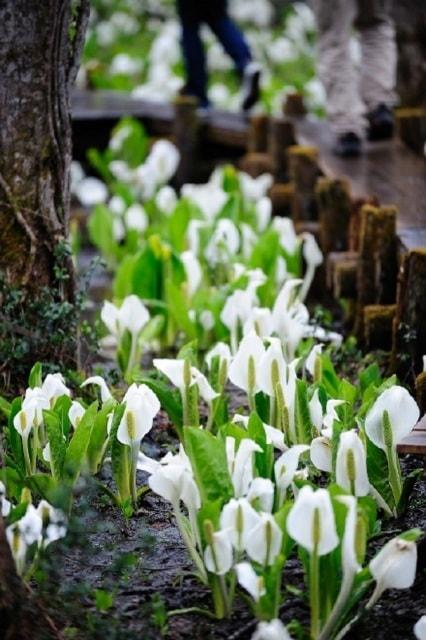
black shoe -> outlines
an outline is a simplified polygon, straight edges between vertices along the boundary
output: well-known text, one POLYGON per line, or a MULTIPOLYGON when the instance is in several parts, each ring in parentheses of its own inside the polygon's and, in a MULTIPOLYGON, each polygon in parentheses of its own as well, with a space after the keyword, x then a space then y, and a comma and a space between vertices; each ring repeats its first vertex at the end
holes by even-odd
POLYGON ((344 157, 356 157, 360 155, 362 150, 362 142, 359 136, 352 132, 347 132, 339 136, 334 147, 334 153, 339 156, 344 157))
POLYGON ((241 107, 244 112, 252 108, 259 99, 260 95, 260 88, 261 68, 259 64, 251 61, 246 67, 243 74, 242 93, 242 98, 241 107))
POLYGON ((374 141, 388 139, 393 136, 394 128, 394 118, 392 110, 384 104, 380 104, 374 110, 367 114, 367 119, 369 123, 368 134, 368 140, 374 141))

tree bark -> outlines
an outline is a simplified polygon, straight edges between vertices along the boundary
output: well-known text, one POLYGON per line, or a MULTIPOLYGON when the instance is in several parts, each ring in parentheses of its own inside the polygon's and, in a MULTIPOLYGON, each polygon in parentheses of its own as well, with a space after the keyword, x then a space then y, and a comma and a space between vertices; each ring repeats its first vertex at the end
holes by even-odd
MULTIPOLYGON (((18 284, 34 294, 43 286, 51 286, 54 282, 55 247, 66 239, 68 231, 69 187, 69 169, 71 158, 71 140, 69 88, 74 79, 88 15, 88 0, 79 3, 73 16, 71 0, 45 0, 41 2, 29 2, 25 0, 3 0, 0 4, 0 21, 2 25, 0 40, 0 109, 3 124, 0 128, 0 235, 2 239, 2 250, 0 254, 0 269, 9 283, 18 284)), ((67 290, 58 292, 65 300, 72 296, 72 277, 67 290)))
MULTIPOLYGON (((74 302, 74 278, 71 258, 66 248, 68 229, 71 135, 69 89, 75 79, 89 14, 89 0, 48 0, 29 2, 25 0, 0 0, 0 60, 0 112, 1 116, 0 139, 0 306, 6 306, 4 302, 10 289, 19 289, 22 299, 23 316, 28 315, 43 291, 48 291, 53 302, 74 302)), ((20 329, 12 328, 13 318, 6 317, 0 312, 0 339, 14 344, 13 332, 19 333, 20 329)), ((58 346, 52 339, 52 346, 43 353, 43 359, 54 361, 57 356, 58 346)), ((38 318, 29 319, 29 328, 38 326, 38 318)), ((29 348, 35 360, 39 356, 32 343, 29 348)))

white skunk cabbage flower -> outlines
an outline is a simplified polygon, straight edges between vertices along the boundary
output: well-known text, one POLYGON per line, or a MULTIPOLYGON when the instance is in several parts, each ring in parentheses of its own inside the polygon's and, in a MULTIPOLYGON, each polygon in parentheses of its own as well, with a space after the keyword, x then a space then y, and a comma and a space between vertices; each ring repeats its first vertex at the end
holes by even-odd
POLYGON ((270 566, 274 563, 281 550, 283 534, 281 529, 278 525, 273 516, 269 513, 260 513, 258 519, 257 523, 248 534, 246 544, 246 552, 252 560, 264 566, 270 566))
POLYGON ((134 339, 140 332, 150 319, 150 315, 147 309, 138 296, 132 294, 125 298, 120 308, 117 307, 109 301, 105 301, 101 311, 101 318, 111 335, 120 339, 126 329, 129 331, 134 339))
POLYGON ((380 396, 379 396, 366 416, 365 425, 365 430, 369 438, 376 446, 385 451, 389 448, 393 448, 410 433, 419 419, 420 413, 418 405, 406 389, 400 386, 396 385, 384 391, 380 396), (388 425, 386 425, 385 414, 388 418, 388 425))
POLYGON ((260 511, 271 513, 273 508, 274 496, 275 489, 273 483, 270 479, 259 477, 255 477, 251 483, 247 495, 247 500, 252 504, 259 508, 260 511))
POLYGON ((161 187, 157 193, 155 199, 155 203, 159 210, 163 212, 167 215, 171 215, 173 212, 177 204, 177 196, 175 191, 170 185, 166 185, 161 187))
POLYGON ((259 389, 259 380, 258 378, 259 364, 265 352, 263 342, 256 333, 253 331, 244 336, 240 344, 229 369, 229 378, 234 385, 245 391, 249 396, 253 396, 259 389))
POLYGON ((367 470, 366 452, 363 443, 355 430, 350 430, 341 433, 340 436, 336 459, 336 482, 343 488, 350 493, 358 497, 364 496, 369 493, 370 487, 367 470))
POLYGON ((202 280, 203 274, 201 266, 199 261, 193 252, 188 250, 180 254, 180 258, 183 264, 185 272, 188 288, 188 292, 191 297, 195 292, 196 292, 200 285, 202 280))
POLYGON ((235 566, 238 583, 249 593, 255 602, 258 602, 262 596, 266 594, 266 590, 263 576, 258 576, 252 566, 249 562, 241 562, 235 566))
POLYGON ((287 521, 287 527, 289 535, 301 546, 311 554, 315 552, 320 556, 330 553, 338 546, 339 540, 336 529, 335 518, 329 493, 324 489, 313 490, 310 486, 304 486, 299 492, 294 505, 290 510, 287 521))
POLYGON ((240 552, 245 549, 247 536, 250 531, 257 523, 259 516, 250 503, 247 498, 243 498, 236 499, 232 499, 223 507, 220 518, 220 528, 228 531, 230 539, 235 550, 240 552))
POLYGON ((86 207, 91 207, 97 204, 105 203, 108 197, 108 190, 105 184, 99 179, 92 177, 83 178, 76 186, 74 193, 82 205, 86 207))
POLYGON ((269 622, 259 622, 255 632, 254 633, 251 638, 251 640, 292 640, 292 638, 281 621, 278 619, 274 619, 269 622))
POLYGON ((91 384, 98 386, 100 390, 101 398, 102 403, 104 403, 113 398, 113 397, 106 383, 106 382, 102 376, 91 376, 85 380, 80 386, 84 387, 91 384))
POLYGON ((284 502, 286 491, 293 481, 298 469, 300 457, 303 453, 309 450, 309 445, 294 445, 286 451, 275 461, 274 470, 275 480, 278 492, 280 505, 284 502))
POLYGON ((181 195, 195 204, 200 210, 207 221, 212 222, 222 210, 228 200, 229 196, 220 186, 210 183, 199 185, 187 184, 182 186, 181 195))
POLYGON ((414 633, 417 639, 418 640, 426 640, 426 615, 423 615, 416 623, 414 627, 414 633))
POLYGON ((244 198, 254 202, 258 202, 262 198, 266 196, 273 182, 273 178, 271 174, 265 173, 255 178, 244 172, 240 172, 239 174, 241 190, 244 198))
POLYGON ((234 493, 236 497, 246 496, 253 478, 253 456, 255 452, 262 452, 261 447, 251 439, 247 438, 242 439, 237 450, 236 447, 237 443, 235 439, 228 436, 225 442, 228 467, 234 489, 234 493))
POLYGON ((122 401, 126 403, 125 410, 117 431, 117 439, 123 444, 133 447, 138 446, 145 435, 151 430, 154 418, 161 408, 160 403, 155 393, 145 385, 141 385, 131 384, 122 401))
POLYGON ((386 589, 405 589, 409 588, 413 585, 415 578, 417 562, 417 547, 414 541, 406 540, 400 537, 397 537, 387 542, 374 558, 370 561, 369 566, 370 571, 376 582, 376 587, 368 605, 369 609, 377 600, 386 589))
POLYGON ((86 410, 78 401, 72 401, 71 405, 68 412, 68 417, 73 428, 76 429, 84 414, 86 410))
POLYGON ((228 531, 213 531, 209 537, 211 542, 207 546, 204 553, 204 562, 208 571, 217 575, 224 575, 232 568, 233 562, 233 550, 228 531))

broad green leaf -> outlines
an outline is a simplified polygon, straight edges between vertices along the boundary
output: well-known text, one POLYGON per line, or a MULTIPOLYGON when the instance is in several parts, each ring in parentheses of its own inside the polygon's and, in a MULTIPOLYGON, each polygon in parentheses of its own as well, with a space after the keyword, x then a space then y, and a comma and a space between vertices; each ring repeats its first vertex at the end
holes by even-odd
POLYGON ((296 429, 298 443, 309 443, 312 437, 311 420, 310 416, 307 391, 308 387, 306 381, 297 379, 296 382, 296 405, 295 409, 296 429))
POLYGON ((169 313, 176 323, 177 327, 184 332, 189 339, 195 339, 197 335, 196 325, 192 321, 189 316, 189 308, 185 297, 181 289, 168 280, 166 283, 166 298, 168 305, 168 311, 169 313))
POLYGON ((115 275, 113 283, 113 294, 115 298, 122 300, 133 292, 132 285, 133 271, 137 256, 131 255, 125 255, 122 259, 115 272, 115 275))
POLYGON ((15 416, 21 409, 22 403, 22 399, 19 397, 13 400, 10 407, 10 411, 8 419, 8 442, 12 456, 22 473, 25 475, 25 463, 22 445, 22 439, 21 437, 15 428, 13 422, 15 416))
POLYGON ((150 246, 147 245, 136 257, 133 265, 131 285, 131 291, 142 298, 155 299, 162 299, 162 266, 160 262, 154 254, 150 246))
POLYGON ((108 436, 107 431, 107 425, 108 415, 114 410, 115 404, 115 400, 110 400, 103 405, 103 406, 96 416, 91 434, 87 452, 87 459, 91 473, 96 474, 98 471, 99 464, 101 464, 104 445, 108 436))
POLYGON ((59 416, 54 411, 43 411, 43 419, 46 427, 48 439, 50 447, 50 464, 52 469, 53 477, 58 481, 62 476, 63 467, 66 453, 66 445, 63 433, 59 416))
POLYGON ((359 374, 359 380, 362 394, 364 393, 369 386, 373 384, 378 387, 381 382, 381 376, 380 369, 377 363, 373 363, 365 369, 359 374))
POLYGON ((117 431, 125 410, 125 405, 121 404, 116 406, 113 417, 110 435, 111 445, 111 459, 113 477, 120 497, 120 501, 123 505, 131 496, 131 492, 129 484, 129 454, 130 448, 120 443, 117 437, 117 431))
POLYGON ((367 437, 367 468, 369 481, 382 497, 392 510, 395 506, 395 502, 389 482, 389 473, 386 455, 382 450, 374 445, 367 437))
POLYGON ((223 504, 229 500, 233 494, 233 489, 231 479, 229 474, 225 446, 222 440, 210 433, 195 427, 184 427, 184 436, 185 450, 191 462, 192 467, 197 485, 200 491, 202 502, 213 502, 221 498, 223 504))
POLYGON ((68 413, 72 403, 71 397, 64 395, 58 398, 55 402, 54 407, 54 413, 58 416, 63 434, 67 439, 69 434, 71 425, 69 420, 68 413))
POLYGON ((114 236, 113 229, 113 215, 106 206, 102 204, 98 204, 93 209, 90 215, 88 222, 89 237, 92 242, 102 253, 107 259, 115 259, 117 255, 118 249, 114 236))
POLYGON ((11 403, 10 403, 4 398, 0 396, 0 411, 2 411, 6 417, 7 418, 9 417, 11 410, 11 403))
POLYGON ((28 384, 30 388, 41 387, 42 385, 42 365, 40 362, 36 362, 32 368, 29 375, 28 384))
POLYGON ((94 423, 98 408, 98 403, 96 401, 89 406, 79 422, 66 451, 63 469, 63 477, 66 482, 73 485, 77 479, 82 468, 86 460, 86 455, 94 423))

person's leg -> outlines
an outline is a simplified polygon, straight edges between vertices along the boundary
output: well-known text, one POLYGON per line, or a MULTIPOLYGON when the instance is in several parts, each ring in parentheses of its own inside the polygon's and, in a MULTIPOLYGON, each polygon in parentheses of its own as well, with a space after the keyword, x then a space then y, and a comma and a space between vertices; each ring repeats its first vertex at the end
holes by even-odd
POLYGON ((358 0, 358 16, 355 24, 359 28, 362 54, 362 62, 360 88, 362 97, 367 107, 370 126, 369 137, 373 139, 384 137, 388 137, 392 134, 393 124, 392 108, 396 102, 396 71, 397 55, 394 24, 391 15, 391 0, 358 0))
POLYGON ((227 4, 226 0, 217 0, 213 3, 209 2, 209 6, 206 10, 205 20, 224 48, 227 54, 233 59, 238 75, 242 78, 241 107, 244 111, 248 110, 258 101, 260 94, 260 82, 261 70, 260 65, 252 61, 252 57, 250 49, 242 33, 230 18, 227 11, 227 4))
POLYGON ((227 54, 231 57, 234 62, 237 72, 242 76, 246 67, 252 60, 250 49, 242 33, 230 18, 226 11, 225 3, 219 2, 218 10, 212 15, 212 10, 206 21, 207 23, 222 45, 227 54))
POLYGON ((184 89, 184 93, 188 95, 193 95, 199 99, 201 106, 208 106, 207 87, 207 78, 205 54, 204 48, 200 36, 200 31, 201 17, 196 5, 192 0, 177 0, 177 8, 181 23, 181 42, 186 74, 186 83, 184 89))
POLYGON ((365 106, 360 96, 358 88, 358 77, 351 58, 349 45, 351 33, 357 10, 356 0, 313 0, 312 4, 316 17, 318 32, 318 43, 317 48, 318 54, 317 71, 320 79, 326 89, 326 107, 327 115, 333 131, 337 138, 350 132, 361 138, 364 134, 365 124, 364 116, 365 106))

